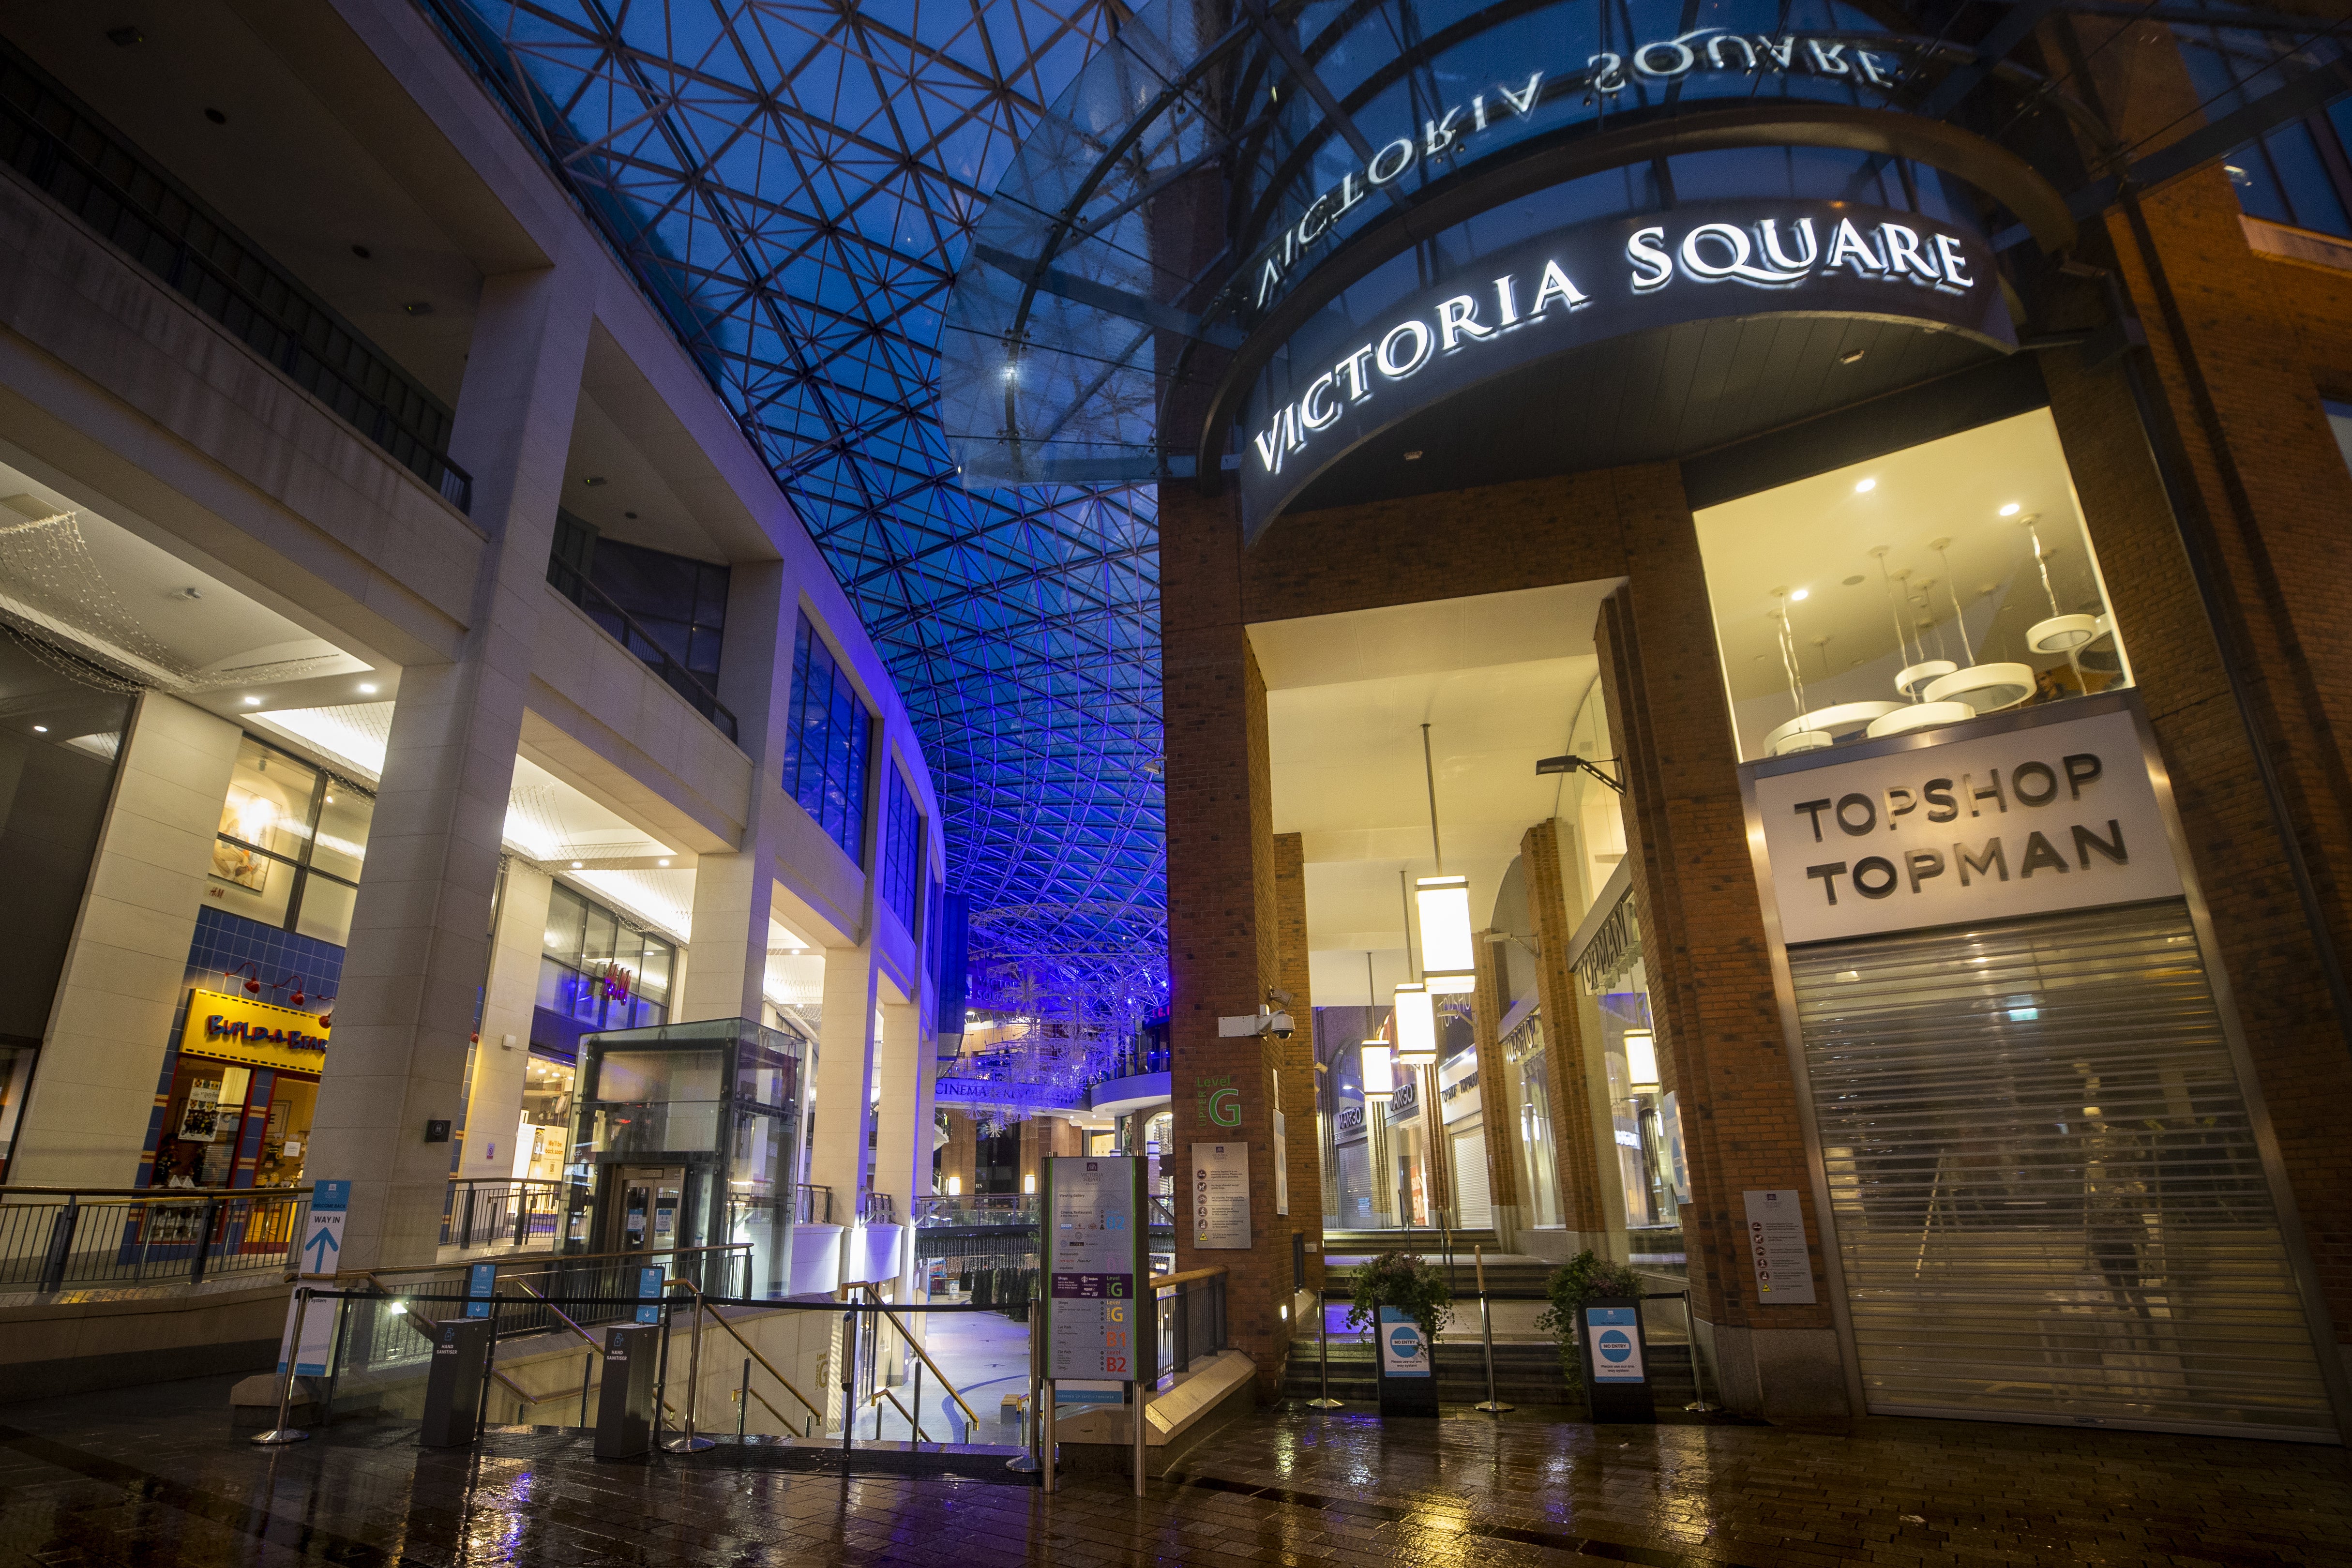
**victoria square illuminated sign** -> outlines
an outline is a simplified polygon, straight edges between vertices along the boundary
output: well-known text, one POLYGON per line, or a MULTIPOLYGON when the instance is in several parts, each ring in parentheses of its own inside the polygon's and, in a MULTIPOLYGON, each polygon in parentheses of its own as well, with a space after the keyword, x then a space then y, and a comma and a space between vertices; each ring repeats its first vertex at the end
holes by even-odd
POLYGON ((1402 417, 1503 373, 1609 339, 1706 320, 1786 314, 1848 315, 1912 321, 2010 347, 2015 342, 1986 244, 1979 235, 1923 214, 1839 202, 1782 199, 1708 202, 1554 231, 1454 269, 1454 276, 1354 323, 1334 305, 1297 333, 1261 378, 1246 412, 1239 489, 1252 531, 1335 459, 1402 417))

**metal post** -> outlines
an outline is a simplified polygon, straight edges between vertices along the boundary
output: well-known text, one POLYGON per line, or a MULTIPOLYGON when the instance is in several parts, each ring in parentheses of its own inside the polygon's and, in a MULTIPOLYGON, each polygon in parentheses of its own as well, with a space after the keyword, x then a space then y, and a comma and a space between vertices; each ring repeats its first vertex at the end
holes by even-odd
POLYGON ((842 1374, 844 1428, 842 1447, 845 1457, 853 1447, 856 1396, 855 1379, 858 1324, 856 1313, 854 1309, 845 1313, 843 1339, 845 1350, 842 1374))
POLYGON ((256 1435, 248 1440, 256 1446, 283 1446, 308 1440, 310 1433, 289 1427, 291 1398, 294 1383, 299 1373, 303 1329, 310 1292, 309 1288, 298 1285, 294 1292, 295 1312, 293 1331, 288 1349, 285 1377, 277 1423, 270 1430, 256 1435))
POLYGON ((1134 1436, 1134 1493, 1139 1499, 1146 1494, 1148 1455, 1148 1388, 1139 1379, 1131 1382, 1134 1436))
POLYGON ((745 1438, 748 1415, 749 1385, 751 1362, 748 1356, 743 1363, 741 1383, 739 1394, 739 1410, 738 1438, 740 1443, 745 1438))
POLYGON ((1697 1347, 1690 1292, 1686 1288, 1682 1293, 1685 1310, 1686 1338, 1693 1371, 1696 1398, 1685 1405, 1685 1409, 1689 1412, 1705 1414, 1718 1411, 1724 1407, 1706 1400, 1704 1388, 1702 1358, 1697 1347))
POLYGON ((1037 1417, 1040 1395, 1040 1313, 1038 1305, 1033 1299, 1029 1310, 1030 1371, 1024 1452, 1007 1462, 1007 1468, 1021 1473, 1035 1473, 1040 1468, 1036 1445, 1037 1417))
POLYGON ((1320 1395, 1317 1398, 1307 1402, 1310 1408, 1329 1409, 1340 1407, 1341 1402, 1330 1397, 1328 1390, 1328 1309, 1319 1290, 1315 1299, 1318 1330, 1318 1356, 1320 1370, 1320 1395))
POLYGON ((912 1430, 909 1436, 918 1452, 920 1446, 919 1422, 921 1401, 921 1384, 924 1364, 919 1356, 915 1362, 913 1372, 911 1415, 912 1430))
POLYGON ((587 1428, 591 1381, 593 1372, 595 1357, 592 1351, 583 1359, 583 1371, 581 1397, 579 1426, 583 1429, 587 1428))
POLYGON ((694 1310, 691 1317, 692 1339, 689 1348, 688 1389, 682 1436, 665 1446, 666 1451, 676 1454, 702 1452, 716 1446, 714 1440, 697 1435, 699 1352, 705 1331, 700 1321, 704 1309, 700 1295, 694 1295, 694 1310))
POLYGON ((1482 1245, 1474 1246, 1474 1259, 1476 1268, 1476 1279, 1481 1316, 1487 1384, 1487 1399, 1475 1407, 1489 1413, 1500 1413, 1514 1409, 1512 1405, 1498 1401, 1496 1391, 1490 1309, 1484 1276, 1482 1245))
POLYGON ((1054 1437, 1055 1425, 1055 1384, 1049 1377, 1043 1384, 1043 1408, 1040 1423, 1040 1444, 1043 1486, 1045 1491, 1049 1495, 1055 1491, 1057 1455, 1054 1437))
POLYGON ((489 1392, 494 1380, 497 1335, 497 1303, 494 1286, 489 1310, 490 1329, 486 1351, 484 1372, 476 1417, 477 1444, 480 1434, 486 1428, 489 1392))

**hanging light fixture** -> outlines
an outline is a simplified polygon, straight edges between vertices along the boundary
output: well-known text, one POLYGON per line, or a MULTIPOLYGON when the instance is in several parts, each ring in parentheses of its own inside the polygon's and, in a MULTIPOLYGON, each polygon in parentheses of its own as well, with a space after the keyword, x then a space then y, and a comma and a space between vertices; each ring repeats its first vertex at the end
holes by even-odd
POLYGON ((1474 949, 1467 877, 1438 876, 1415 879, 1413 899, 1416 907, 1424 984, 1432 994, 1468 994, 1475 989, 1474 949))
POLYGON ((1393 1051, 1387 1041, 1378 1038, 1364 1040, 1360 1047, 1360 1070, 1364 1096, 1368 1102, 1385 1103, 1394 1093, 1393 1051))
POLYGON ((1415 1068, 1435 1065, 1437 1055, 1433 998, 1426 987, 1417 983, 1397 986, 1394 994, 1397 1041, 1394 1058, 1397 1067, 1415 1068))
POLYGON ((2030 514, 2020 521, 2029 532, 2036 563, 2053 614, 2027 629, 2028 647, 2037 653, 2071 653, 2100 635, 2095 616, 2061 613, 2047 563, 2048 556, 2038 536, 2038 514, 2030 514))

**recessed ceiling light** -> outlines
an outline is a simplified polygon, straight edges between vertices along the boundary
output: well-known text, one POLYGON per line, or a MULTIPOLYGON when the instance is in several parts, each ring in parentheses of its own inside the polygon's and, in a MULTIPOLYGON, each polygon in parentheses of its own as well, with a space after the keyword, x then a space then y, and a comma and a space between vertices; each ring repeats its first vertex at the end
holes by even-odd
POLYGON ((362 682, 358 685, 357 689, 361 693, 371 695, 375 694, 379 689, 377 684, 369 682, 362 682))
POLYGON ((2010 503, 2001 507, 1999 510, 1999 515, 2004 517, 2016 516, 2021 509, 2019 503, 2010 503))
POLYGON ((671 860, 666 857, 658 860, 658 865, 663 868, 667 868, 671 866, 671 860))
POLYGON ((1854 487, 1855 493, 1866 493, 1874 489, 1877 482, 1874 478, 1866 478, 1857 482, 1854 487))
POLYGON ((1839 363, 1849 365, 1859 363, 1864 356, 1865 350, 1857 348, 1839 356, 1839 363))
POLYGON ((1797 588, 1791 592, 1790 596, 1792 601, 1801 601, 1809 597, 1810 589, 1797 588))
POLYGON ((256 696, 247 696, 243 698, 243 702, 247 706, 257 707, 262 703, 262 698, 256 696))
POLYGON ((1405 452, 1402 458, 1407 461, 1420 460, 1423 456, 1423 451, 1416 449, 1405 452))
POLYGON ((47 733, 47 727, 45 725, 37 724, 32 727, 36 733, 47 733))
POLYGON ((572 868, 583 868, 584 863, 579 860, 574 860, 571 863, 572 868))

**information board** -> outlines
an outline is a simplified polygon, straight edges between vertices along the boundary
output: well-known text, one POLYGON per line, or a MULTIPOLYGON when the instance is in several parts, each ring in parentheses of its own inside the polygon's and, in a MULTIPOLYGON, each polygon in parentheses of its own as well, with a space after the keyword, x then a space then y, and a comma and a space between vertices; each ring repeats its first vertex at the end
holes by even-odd
POLYGON ((1645 1381, 1638 1327, 1638 1309, 1631 1307, 1594 1307, 1585 1309, 1591 1365, 1596 1381, 1637 1384, 1645 1381))
POLYGON ((310 1207, 301 1233, 303 1238, 299 1249, 300 1273, 310 1277, 331 1276, 338 1272, 352 1184, 349 1180, 316 1180, 310 1207))
POLYGON ((1145 1231, 1136 1221, 1140 1164, 1136 1157, 1058 1156, 1049 1161, 1050 1231, 1046 1265, 1049 1279, 1049 1375, 1055 1379, 1133 1381, 1137 1375, 1137 1291, 1145 1270, 1141 1244, 1145 1231))
POLYGON ((1382 1373, 1389 1377, 1430 1377, 1432 1365, 1428 1343, 1416 1322, 1400 1308, 1383 1305, 1379 1308, 1379 1330, 1382 1373))
POLYGON ((1249 1152, 1246 1142, 1193 1144, 1192 1150, 1194 1247, 1205 1249, 1247 1249, 1250 1245, 1249 1152))
POLYGON ((1811 1304, 1816 1300, 1805 1234, 1801 1200, 1797 1189, 1745 1191, 1744 1195, 1748 1247, 1760 1302, 1764 1304, 1811 1304))

